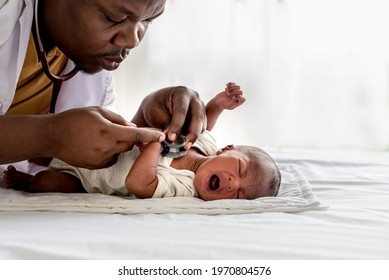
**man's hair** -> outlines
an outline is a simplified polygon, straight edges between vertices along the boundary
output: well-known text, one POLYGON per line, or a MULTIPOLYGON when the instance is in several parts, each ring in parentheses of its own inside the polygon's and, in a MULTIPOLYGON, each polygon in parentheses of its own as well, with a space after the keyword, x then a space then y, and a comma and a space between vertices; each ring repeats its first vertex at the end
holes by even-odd
POLYGON ((266 187, 267 185, 266 191, 262 196, 277 196, 281 183, 281 174, 279 169, 275 162, 269 154, 263 150, 257 147, 252 146, 241 145, 236 147, 243 152, 249 156, 250 164, 253 168, 257 176, 256 185, 258 189, 263 183, 264 178, 261 174, 264 168, 266 168, 271 171, 269 173, 271 174, 270 178, 266 178, 266 187))

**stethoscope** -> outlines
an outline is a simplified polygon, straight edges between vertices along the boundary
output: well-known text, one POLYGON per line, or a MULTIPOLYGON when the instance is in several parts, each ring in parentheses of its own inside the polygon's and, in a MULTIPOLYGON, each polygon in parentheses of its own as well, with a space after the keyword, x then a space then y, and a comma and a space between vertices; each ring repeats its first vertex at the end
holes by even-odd
POLYGON ((180 135, 175 141, 171 141, 166 138, 165 140, 161 142, 162 148, 161 155, 163 155, 172 158, 177 158, 185 155, 187 151, 184 148, 185 144, 186 144, 184 135, 180 135))
POLYGON ((39 26, 38 19, 38 0, 35 0, 35 14, 34 16, 36 36, 36 41, 38 44, 39 51, 38 52, 38 56, 42 64, 42 68, 46 75, 53 83, 53 87, 51 100, 50 107, 50 113, 53 113, 55 109, 55 105, 61 88, 63 82, 70 79, 78 73, 79 70, 76 65, 73 70, 61 76, 58 76, 52 73, 50 69, 45 50, 44 50, 40 35, 39 29, 38 24, 39 26))

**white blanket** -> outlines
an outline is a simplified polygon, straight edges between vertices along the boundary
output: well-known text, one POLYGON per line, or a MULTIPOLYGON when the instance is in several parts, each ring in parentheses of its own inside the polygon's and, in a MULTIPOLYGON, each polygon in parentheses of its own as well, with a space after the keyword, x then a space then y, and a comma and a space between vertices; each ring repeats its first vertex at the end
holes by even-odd
POLYGON ((327 208, 321 206, 313 192, 309 183, 298 169, 293 165, 289 164, 287 165, 279 165, 282 176, 281 188, 277 197, 266 197, 253 200, 239 200, 235 199, 227 200, 204 201, 200 199, 191 197, 156 198, 152 199, 136 199, 111 196, 100 194, 85 194, 39 193, 35 194, 0 188, 0 211, 46 211, 110 213, 130 214, 149 213, 177 213, 216 214, 231 214, 248 213, 271 212, 294 212, 310 210, 322 210, 327 208))

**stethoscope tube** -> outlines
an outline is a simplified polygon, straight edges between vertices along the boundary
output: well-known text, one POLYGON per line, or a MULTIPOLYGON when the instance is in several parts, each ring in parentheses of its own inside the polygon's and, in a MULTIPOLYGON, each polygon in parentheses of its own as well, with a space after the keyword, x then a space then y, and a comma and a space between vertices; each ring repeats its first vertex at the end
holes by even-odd
POLYGON ((60 76, 53 74, 50 69, 46 53, 43 47, 39 30, 38 9, 38 0, 35 0, 35 10, 34 19, 35 25, 36 41, 39 49, 38 54, 38 58, 41 60, 42 68, 47 77, 53 82, 53 87, 51 100, 50 107, 50 113, 53 113, 55 109, 55 105, 63 82, 68 80, 75 76, 79 71, 76 65, 70 72, 60 76))

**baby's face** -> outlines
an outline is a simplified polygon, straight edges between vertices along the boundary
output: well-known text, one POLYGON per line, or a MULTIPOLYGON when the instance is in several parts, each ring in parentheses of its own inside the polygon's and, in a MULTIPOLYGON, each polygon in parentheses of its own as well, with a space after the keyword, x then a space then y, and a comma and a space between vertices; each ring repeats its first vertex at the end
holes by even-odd
POLYGON ((219 155, 211 158, 199 167, 195 175, 194 184, 201 198, 205 200, 228 199, 254 199, 265 195, 267 188, 264 183, 257 184, 260 182, 266 182, 270 172, 265 168, 259 172, 263 179, 259 180, 258 174, 250 163, 248 155, 234 148, 232 148, 223 152, 219 155))

